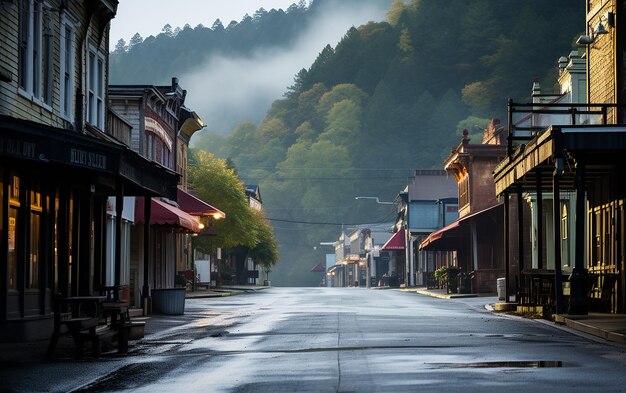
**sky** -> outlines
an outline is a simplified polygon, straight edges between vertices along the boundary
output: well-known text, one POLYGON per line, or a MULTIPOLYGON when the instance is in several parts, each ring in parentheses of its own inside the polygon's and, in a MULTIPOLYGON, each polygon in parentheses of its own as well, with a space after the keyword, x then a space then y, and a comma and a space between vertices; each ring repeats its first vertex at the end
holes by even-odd
POLYGON ((111 24, 110 39, 113 47, 121 37, 127 42, 138 31, 143 38, 160 33, 164 25, 169 23, 173 28, 182 27, 187 23, 194 27, 200 23, 210 28, 216 19, 220 19, 226 27, 231 20, 240 21, 246 13, 252 16, 257 9, 264 8, 269 11, 273 8, 286 10, 292 4, 299 0, 161 0, 120 0, 118 5, 117 14, 111 24))

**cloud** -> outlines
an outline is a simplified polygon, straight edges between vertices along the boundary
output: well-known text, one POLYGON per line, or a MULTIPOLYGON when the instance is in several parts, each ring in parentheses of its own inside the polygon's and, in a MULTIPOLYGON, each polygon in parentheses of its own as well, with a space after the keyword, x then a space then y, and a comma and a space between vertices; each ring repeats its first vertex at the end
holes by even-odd
POLYGON ((214 56, 192 73, 180 76, 181 85, 189 91, 186 105, 198 113, 207 125, 209 130, 222 134, 230 132, 236 124, 242 121, 252 121, 257 123, 261 120, 273 101, 282 97, 288 86, 293 84, 295 74, 302 68, 309 68, 321 50, 328 44, 334 47, 346 33, 351 26, 358 26, 372 20, 383 20, 388 4, 381 2, 374 4, 362 2, 357 9, 354 3, 321 8, 312 22, 292 47, 279 49, 261 49, 248 58, 236 57, 214 56))

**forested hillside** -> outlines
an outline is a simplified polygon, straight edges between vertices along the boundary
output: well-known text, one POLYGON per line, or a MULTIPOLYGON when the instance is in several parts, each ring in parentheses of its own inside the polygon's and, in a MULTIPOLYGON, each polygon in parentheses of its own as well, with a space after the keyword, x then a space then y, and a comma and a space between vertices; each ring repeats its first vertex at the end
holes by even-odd
MULTIPOLYGON (((479 131, 489 117, 504 117, 507 99, 528 100, 533 79, 539 79, 544 87, 555 85, 557 59, 571 51, 574 39, 584 28, 580 23, 585 8, 578 2, 463 0, 394 0, 385 20, 351 28, 338 45, 321 48, 318 58, 312 65, 304 64, 283 97, 275 101, 260 124, 242 122, 226 137, 206 132, 194 140, 196 149, 207 150, 232 159, 245 182, 259 184, 263 194, 264 203, 281 245, 281 261, 273 275, 272 283, 278 285, 316 285, 320 279, 308 270, 331 249, 324 249, 318 243, 336 240, 341 228, 369 222, 394 221, 395 215, 388 206, 355 200, 355 196, 375 196, 390 201, 406 186, 406 178, 417 168, 440 168, 451 147, 459 142, 459 131, 467 127, 472 134, 479 131)), ((280 18, 305 18, 307 7, 302 3, 280 18)), ((217 41, 219 26, 205 36, 217 41)), ((200 45, 197 40, 192 44, 180 41, 180 45, 200 45)), ((177 43, 184 30, 171 40, 177 43)))

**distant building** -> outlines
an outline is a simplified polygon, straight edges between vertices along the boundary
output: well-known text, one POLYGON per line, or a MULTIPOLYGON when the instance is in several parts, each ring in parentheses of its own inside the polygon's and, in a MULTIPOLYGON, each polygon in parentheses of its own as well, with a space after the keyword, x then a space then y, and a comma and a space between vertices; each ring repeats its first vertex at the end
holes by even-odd
POLYGON ((493 171, 498 162, 505 156, 505 129, 500 124, 499 120, 493 119, 485 129, 480 143, 470 143, 467 130, 464 130, 461 142, 444 162, 444 168, 456 179, 458 186, 458 208, 459 218, 441 229, 432 233, 419 244, 421 250, 456 251, 456 261, 454 265, 467 280, 462 282, 463 286, 458 289, 464 292, 496 292, 496 279, 503 275, 502 226, 502 204, 496 199, 493 175, 493 171))

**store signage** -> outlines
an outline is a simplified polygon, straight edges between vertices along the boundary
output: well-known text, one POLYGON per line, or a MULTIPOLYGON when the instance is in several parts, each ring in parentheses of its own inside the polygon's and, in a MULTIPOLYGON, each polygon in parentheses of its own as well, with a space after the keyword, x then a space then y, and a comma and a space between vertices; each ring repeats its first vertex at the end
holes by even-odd
POLYGON ((100 169, 107 170, 107 158, 105 155, 87 151, 75 148, 70 148, 70 163, 73 164, 87 167, 96 169, 100 169))

